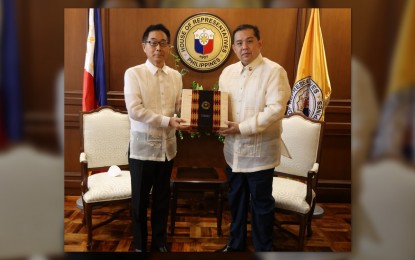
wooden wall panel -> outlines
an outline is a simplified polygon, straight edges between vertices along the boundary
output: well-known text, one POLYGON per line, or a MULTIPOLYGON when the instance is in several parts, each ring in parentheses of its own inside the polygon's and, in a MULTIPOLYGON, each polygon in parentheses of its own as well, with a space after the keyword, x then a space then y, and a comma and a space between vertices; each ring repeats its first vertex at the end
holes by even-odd
POLYGON ((322 9, 320 14, 322 31, 326 53, 327 64, 332 88, 331 100, 329 106, 326 110, 326 133, 324 137, 321 164, 321 168, 319 172, 319 201, 336 202, 350 202, 351 186, 351 78, 351 9, 341 9, 332 8, 328 9, 322 9))
POLYGON ((336 9, 322 9, 320 14, 322 31, 326 53, 327 65, 328 63, 332 92, 331 99, 342 99, 351 100, 351 91, 350 87, 351 83, 351 41, 350 43, 351 35, 351 9, 336 9))
POLYGON ((88 30, 88 22, 87 9, 65 9, 64 12, 64 59, 65 81, 65 91, 82 91, 83 73, 86 49, 86 41, 88 30))
MULTIPOLYGON (((102 10, 103 31, 106 62, 108 104, 125 111, 123 91, 123 78, 125 70, 129 67, 145 62, 146 58, 141 46, 141 37, 148 24, 163 23, 170 29, 172 41, 174 41, 176 30, 187 17, 200 12, 209 12, 222 18, 232 31, 240 23, 251 23, 259 26, 264 43, 262 51, 262 55, 281 64, 287 71, 291 85, 293 85, 296 71, 296 66, 309 18, 310 9, 139 9, 128 9, 119 8, 102 10)), ((333 91, 330 104, 326 110, 326 130, 323 143, 322 162, 320 170, 320 189, 323 195, 320 199, 328 201, 350 201, 351 184, 350 163, 351 119, 350 70, 351 36, 351 9, 321 9, 321 24, 325 47, 329 73, 333 91)), ((77 176, 79 176, 79 114, 82 98, 82 75, 85 52, 87 28, 87 14, 85 9, 65 9, 65 187, 66 193, 73 194, 76 190, 77 176)), ((178 142, 178 155, 175 160, 175 165, 207 166, 212 165, 220 167, 224 164, 222 145, 213 137, 198 139, 188 138, 178 142)), ((210 73, 203 73, 191 71, 183 77, 184 87, 189 89, 193 80, 202 84, 205 89, 211 89, 224 67, 238 60, 233 52, 224 66, 210 73)), ((167 59, 167 64, 173 67, 173 59, 167 59)))
MULTIPOLYGON (((146 27, 150 24, 162 22, 171 30, 172 45, 174 44, 175 36, 177 29, 186 18, 196 13, 204 11, 214 14, 222 18, 231 30, 241 23, 252 23, 258 25, 261 30, 264 40, 263 55, 272 59, 284 66, 290 76, 290 80, 293 81, 294 60, 292 56, 287 55, 287 53, 293 53, 295 47, 292 43, 295 39, 297 9, 282 10, 260 9, 254 9, 250 16, 252 20, 246 17, 246 9, 205 9, 201 10, 197 9, 145 9, 110 9, 108 19, 110 20, 109 29, 109 57, 110 62, 109 91, 123 91, 123 77, 124 73, 127 68, 144 62, 146 58, 141 46, 141 37, 146 27), (260 16, 264 19, 255 19, 260 16)), ((193 79, 203 85, 205 89, 211 89, 214 83, 218 80, 221 71, 225 66, 237 61, 237 57, 232 53, 229 59, 224 66, 215 71, 208 73, 203 73, 194 71, 190 71, 183 79, 185 88, 190 88, 193 79)), ((168 66, 173 66, 173 60, 169 58, 167 61, 168 66)))

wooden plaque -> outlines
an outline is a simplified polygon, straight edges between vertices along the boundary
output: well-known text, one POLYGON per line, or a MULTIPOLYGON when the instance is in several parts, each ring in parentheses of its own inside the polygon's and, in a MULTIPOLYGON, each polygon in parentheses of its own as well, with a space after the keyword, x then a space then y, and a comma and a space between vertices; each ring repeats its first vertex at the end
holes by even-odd
POLYGON ((190 125, 195 130, 206 132, 214 132, 220 129, 227 128, 225 123, 228 119, 228 93, 219 91, 207 90, 201 90, 183 89, 182 93, 181 112, 181 116, 186 122, 181 125, 190 125))

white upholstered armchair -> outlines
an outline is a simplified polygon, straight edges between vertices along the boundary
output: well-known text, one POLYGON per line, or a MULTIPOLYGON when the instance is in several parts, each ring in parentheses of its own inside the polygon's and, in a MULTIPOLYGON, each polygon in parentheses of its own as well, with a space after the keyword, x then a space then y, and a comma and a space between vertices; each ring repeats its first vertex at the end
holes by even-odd
POLYGON ((130 174, 128 170, 128 150, 130 131, 128 114, 114 109, 108 106, 104 106, 95 110, 87 112, 81 112, 80 117, 81 143, 81 149, 80 158, 82 181, 81 186, 84 215, 83 222, 86 226, 88 234, 87 249, 90 250, 92 246, 92 230, 115 219, 122 210, 116 212, 108 219, 100 223, 93 225, 92 218, 92 211, 95 206, 103 206, 109 203, 125 203, 127 206, 131 197, 131 187, 130 174), (95 172, 99 173, 91 174, 95 172))
MULTIPOLYGON (((302 251, 304 247, 306 230, 309 237, 312 235, 311 222, 316 201, 317 172, 318 174, 320 153, 324 127, 324 122, 313 120, 301 114, 290 114, 282 119, 282 137, 291 158, 282 156, 281 161, 279 166, 275 168, 275 176, 273 180, 273 196, 275 200, 277 216, 278 218, 278 213, 291 214, 298 216, 299 232, 297 237, 299 241, 298 246, 298 250, 302 251)), ((284 222, 276 220, 276 225, 286 231, 288 231, 281 226, 285 224, 293 224, 293 222, 284 222)))

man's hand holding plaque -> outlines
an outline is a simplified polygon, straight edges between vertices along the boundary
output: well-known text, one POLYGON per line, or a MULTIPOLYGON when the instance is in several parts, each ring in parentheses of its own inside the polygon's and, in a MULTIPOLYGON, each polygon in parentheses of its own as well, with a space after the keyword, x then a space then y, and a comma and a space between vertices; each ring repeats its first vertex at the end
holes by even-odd
POLYGON ((232 134, 239 134, 241 133, 239 128, 239 124, 235 122, 227 121, 225 121, 225 123, 228 127, 227 128, 218 130, 217 133, 224 136, 232 134))
POLYGON ((191 130, 190 126, 182 124, 186 122, 184 119, 175 117, 171 117, 169 122, 169 126, 170 126, 177 130, 184 131, 189 131, 191 130))

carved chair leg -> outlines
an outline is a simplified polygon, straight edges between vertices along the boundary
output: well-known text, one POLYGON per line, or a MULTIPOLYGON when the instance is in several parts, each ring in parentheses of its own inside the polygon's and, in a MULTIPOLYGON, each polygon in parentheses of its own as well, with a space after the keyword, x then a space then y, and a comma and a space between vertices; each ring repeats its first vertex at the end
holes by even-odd
POLYGON ((84 216, 86 224, 87 234, 87 250, 90 251, 92 247, 92 206, 86 203, 84 203, 84 216))
POLYGON ((315 203, 314 203, 310 210, 310 211, 307 218, 307 237, 311 237, 313 232, 312 231, 312 224, 311 226, 314 211, 315 207, 315 203))
POLYGON ((300 217, 300 221, 299 238, 298 249, 299 251, 303 251, 304 250, 305 240, 305 234, 307 223, 307 219, 309 219, 305 216, 301 216, 303 217, 300 217))
MULTIPOLYGON (((85 210, 84 210, 83 211, 82 225, 84 225, 85 227, 86 223, 86 217, 85 210)), ((83 209, 85 209, 85 203, 82 198, 83 208, 83 209)))
POLYGON ((310 212, 307 218, 307 237, 311 237, 313 233, 312 228, 312 220, 313 214, 314 213, 310 212))

